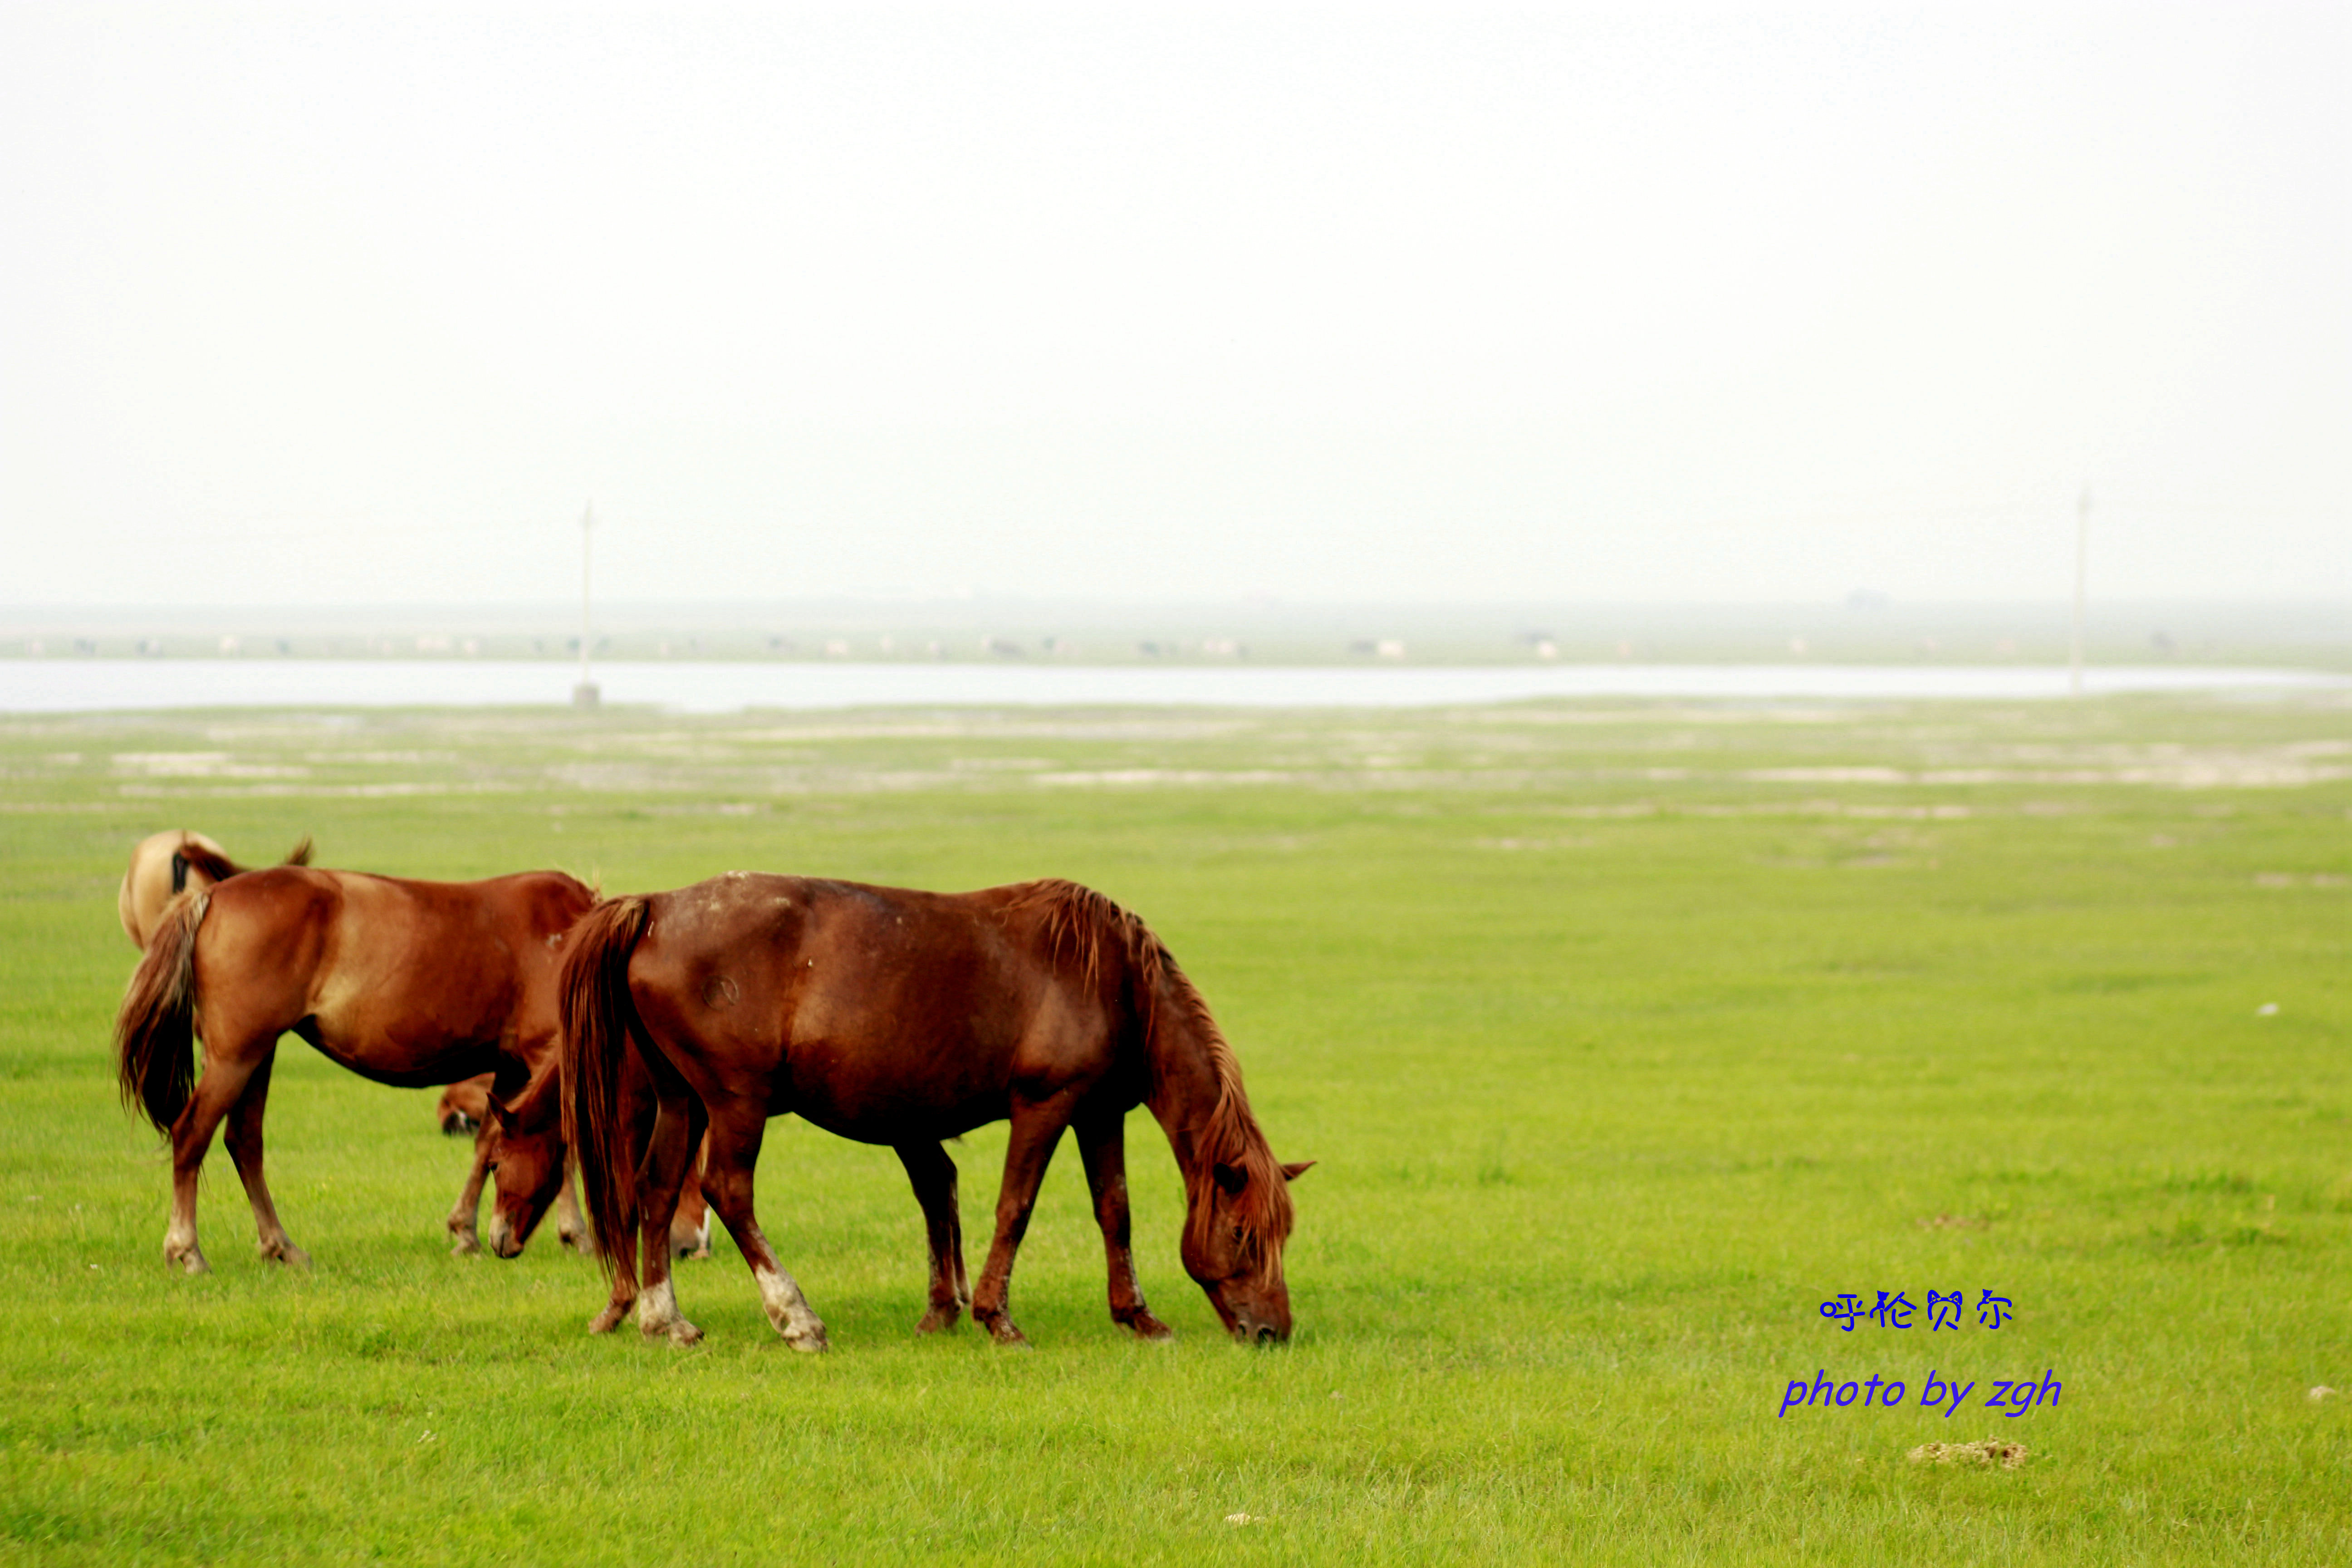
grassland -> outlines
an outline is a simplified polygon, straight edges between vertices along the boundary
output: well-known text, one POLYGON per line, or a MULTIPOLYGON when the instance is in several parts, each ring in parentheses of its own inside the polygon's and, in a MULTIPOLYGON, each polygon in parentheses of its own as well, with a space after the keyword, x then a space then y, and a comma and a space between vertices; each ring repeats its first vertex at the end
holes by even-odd
MULTIPOLYGON (((2342 699, 2011 706, 1578 705, 1398 715, 885 713, 859 715, 235 714, 0 721, 0 1290, 16 1311, 0 1348, 0 1559, 55 1562, 1034 1561, 2321 1563, 2352 1559, 2352 748, 2342 699), (1220 1012, 1281 1156, 1314 1159, 1288 1262, 1299 1332, 1277 1353, 1230 1345, 1174 1259, 1181 1194, 1148 1117, 1130 1125, 1139 1267, 1176 1344, 1135 1344, 1111 1327, 1076 1158, 1056 1162, 1013 1287, 1034 1353, 1002 1352, 972 1331, 920 1342, 921 1232, 894 1158, 783 1121, 761 1169, 763 1219, 833 1331, 834 1353, 807 1359, 777 1342, 731 1248, 683 1272, 681 1297, 709 1337, 692 1352, 581 1332, 602 1291, 593 1265, 538 1242, 520 1262, 450 1258, 437 1232, 467 1152, 432 1130, 428 1096, 364 1084, 289 1040, 270 1107, 272 1177, 309 1272, 263 1265, 224 1153, 205 1189, 209 1278, 163 1269, 166 1169, 113 1099, 107 1026, 133 956, 113 920, 114 881, 137 835, 184 824, 260 858, 310 832, 326 863, 448 878, 557 863, 622 889, 677 885, 738 865, 950 888, 1057 873, 1098 885, 1154 922, 1220 1012), (1968 1290, 1962 1329, 1840 1329, 1817 1306, 1841 1292, 1968 1290), (1787 1383, 1819 1373, 1906 1381, 1900 1409, 1778 1409, 1787 1383), (2032 1449, 2015 1471, 1913 1467, 1915 1444, 1993 1436, 2032 1449), (2063 1396, 2015 1420, 1978 1407, 1990 1384, 2052 1370, 2063 1396), (1916 1406, 1928 1371, 1979 1384, 1955 1418, 1916 1406), (1984 1289, 2016 1305, 1998 1331, 1972 1310, 1984 1289)), ((1003 1142, 996 1128, 961 1147, 968 1224, 982 1226, 1003 1142)))

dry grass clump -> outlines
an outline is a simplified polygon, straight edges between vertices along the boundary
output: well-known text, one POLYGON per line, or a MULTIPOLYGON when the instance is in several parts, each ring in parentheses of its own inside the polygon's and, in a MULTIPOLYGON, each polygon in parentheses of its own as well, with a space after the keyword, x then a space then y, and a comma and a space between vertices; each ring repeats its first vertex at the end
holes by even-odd
POLYGON ((2012 1469, 2021 1468, 2031 1452, 2024 1445, 1988 1439, 1977 1442, 1960 1443, 1930 1442, 1909 1450, 1906 1458, 1914 1464, 1932 1463, 1944 1465, 1970 1464, 2012 1469))

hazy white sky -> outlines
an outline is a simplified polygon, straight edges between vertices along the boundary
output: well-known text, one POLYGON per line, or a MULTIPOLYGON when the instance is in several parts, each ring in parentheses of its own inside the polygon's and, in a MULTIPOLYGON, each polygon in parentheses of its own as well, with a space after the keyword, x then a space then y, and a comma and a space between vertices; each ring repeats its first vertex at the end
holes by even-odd
POLYGON ((2352 6, 1818 6, 1003 7, 67 6, 13 0, 0 29, 0 604, 458 602, 572 593, 581 504, 596 501, 601 581, 632 599, 952 592, 1114 597, 1819 599, 1866 585, 1906 598, 2057 597, 2069 588, 2074 496, 2095 489, 2094 591, 2111 595, 2352 594, 2352 6))

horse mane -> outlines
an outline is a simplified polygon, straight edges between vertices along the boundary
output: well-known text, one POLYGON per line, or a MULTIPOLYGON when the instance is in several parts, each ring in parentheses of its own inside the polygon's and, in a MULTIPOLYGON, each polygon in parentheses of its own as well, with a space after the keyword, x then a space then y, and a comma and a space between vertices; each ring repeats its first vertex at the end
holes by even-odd
POLYGON ((1165 946, 1140 918, 1098 891, 1059 879, 1027 883, 1013 895, 1009 910, 1036 919, 1049 955, 1076 963, 1089 992, 1097 992, 1114 962, 1126 971, 1129 1009, 1138 1022, 1150 1070, 1150 1100, 1156 1109, 1162 1101, 1176 1037, 1199 1047, 1217 1089, 1208 1121, 1192 1129, 1193 1162, 1187 1171, 1187 1240, 1201 1245, 1215 1217, 1210 1192, 1219 1165, 1240 1170, 1247 1178, 1230 1212, 1242 1229, 1241 1248, 1244 1259, 1255 1265, 1270 1239, 1277 1255, 1295 1221, 1286 1179, 1251 1110, 1237 1059, 1202 997, 1165 946))

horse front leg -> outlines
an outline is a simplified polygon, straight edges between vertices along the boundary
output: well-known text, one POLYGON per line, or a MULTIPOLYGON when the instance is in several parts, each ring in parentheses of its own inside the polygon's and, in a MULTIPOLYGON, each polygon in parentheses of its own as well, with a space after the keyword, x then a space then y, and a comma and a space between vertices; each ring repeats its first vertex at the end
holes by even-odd
POLYGON ((452 1240, 451 1250, 454 1256, 477 1255, 480 1249, 477 1227, 480 1195, 494 1163, 498 1128, 494 1119, 485 1116, 477 1125, 472 1165, 464 1186, 444 1225, 452 1240))
POLYGON ((824 1325, 809 1306, 796 1281, 782 1266, 757 1221, 753 1205, 753 1173, 764 1132, 765 1107, 713 1106, 702 1188, 707 1199, 727 1227, 747 1262, 761 1292, 765 1311, 776 1331, 795 1350, 814 1353, 829 1347, 824 1325))
POLYGON ((1009 1283, 1015 1256, 1025 1230, 1045 1171, 1070 1116, 1075 1096, 1066 1092, 1039 1102, 1014 1103, 1011 1119, 1011 1134, 996 1215, 996 1228, 989 1257, 971 1300, 972 1317, 1001 1344, 1025 1346, 1030 1342, 1009 1316, 1009 1283))
POLYGON ((928 1311, 918 1326, 918 1333, 929 1333, 952 1328, 971 1300, 961 1255, 956 1166, 940 1145, 931 1142, 911 1142, 895 1146, 924 1215, 930 1273, 928 1311))
POLYGON ((1124 1168, 1124 1116, 1117 1111, 1081 1118, 1076 1126, 1080 1152, 1106 1250, 1109 1311, 1113 1320, 1145 1340, 1169 1340, 1173 1334, 1146 1306, 1135 1273, 1131 1253, 1129 1204, 1124 1168))
POLYGON ((711 1255, 709 1244, 711 1210, 701 1181, 709 1161, 709 1140, 707 1132, 698 1152, 695 1166, 681 1188, 678 1205, 672 1219, 669 1234, 674 1259, 708 1259, 711 1255))
POLYGON ((565 1158, 565 1173, 555 1208, 556 1234, 559 1246, 574 1250, 584 1256, 593 1255, 594 1247, 576 1192, 576 1155, 568 1150, 565 1158))

